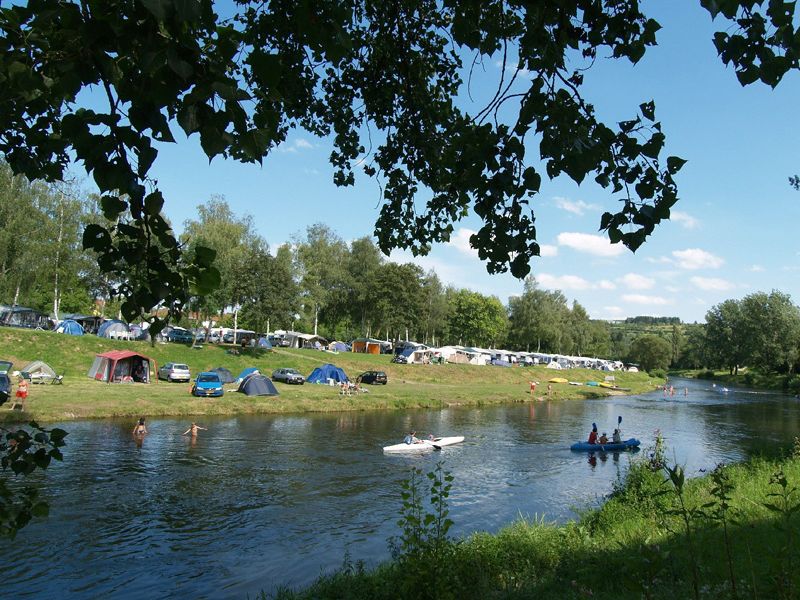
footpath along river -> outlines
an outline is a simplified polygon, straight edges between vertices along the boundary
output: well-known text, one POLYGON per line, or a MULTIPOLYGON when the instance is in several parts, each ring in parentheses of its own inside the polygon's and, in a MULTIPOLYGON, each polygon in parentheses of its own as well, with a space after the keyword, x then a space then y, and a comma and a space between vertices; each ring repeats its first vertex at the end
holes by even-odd
POLYGON ((43 480, 43 493, 51 503, 51 517, 31 523, 0 555, 4 598, 245 598, 282 586, 299 587, 340 566, 344 554, 371 565, 390 556, 386 539, 396 534, 401 482, 414 466, 430 472, 439 460, 455 478, 449 502, 456 536, 479 530, 495 531, 521 516, 537 515, 561 522, 575 517, 574 509, 599 504, 628 466, 628 453, 591 456, 568 450, 571 443, 586 438, 593 421, 610 435, 621 414, 623 437, 639 437, 644 448, 653 445, 656 429, 664 433, 670 458, 682 463, 693 476, 720 463, 739 461, 757 452, 774 453, 800 435, 800 401, 784 395, 714 388, 707 382, 674 380, 675 395, 665 397, 663 392, 593 401, 524 404, 433 411, 315 414, 204 419, 196 444, 180 434, 188 428, 188 419, 162 419, 148 422, 149 433, 139 448, 131 436, 134 421, 86 421, 61 424, 69 433, 64 462, 49 469, 43 480), (465 435, 465 443, 418 456, 384 455, 380 447, 399 441, 410 427, 420 434, 465 435))

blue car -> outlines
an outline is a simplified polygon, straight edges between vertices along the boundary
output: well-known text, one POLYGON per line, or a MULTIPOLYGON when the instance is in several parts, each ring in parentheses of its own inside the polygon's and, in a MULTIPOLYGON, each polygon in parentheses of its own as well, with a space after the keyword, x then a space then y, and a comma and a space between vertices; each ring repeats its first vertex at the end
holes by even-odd
POLYGON ((200 372, 197 376, 193 383, 191 392, 193 396, 204 397, 220 397, 224 395, 223 385, 218 375, 212 372, 200 372))

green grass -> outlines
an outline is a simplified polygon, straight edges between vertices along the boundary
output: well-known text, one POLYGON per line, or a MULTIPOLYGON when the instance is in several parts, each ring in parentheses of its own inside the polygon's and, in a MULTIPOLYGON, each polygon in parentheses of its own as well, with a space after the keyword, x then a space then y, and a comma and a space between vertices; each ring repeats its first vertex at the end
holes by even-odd
MULTIPOLYGON (((179 344, 155 344, 108 340, 90 336, 75 337, 50 332, 3 328, 0 332, 0 359, 11 360, 18 371, 31 360, 42 359, 64 376, 64 386, 32 385, 24 414, 17 411, 0 410, 0 421, 34 418, 43 421, 107 417, 207 415, 225 414, 425 408, 436 408, 458 405, 481 405, 538 400, 565 400, 598 398, 620 392, 553 383, 551 396, 547 395, 547 379, 561 376, 581 382, 602 379, 603 373, 589 370, 553 371, 540 367, 527 368, 462 365, 403 365, 390 363, 390 356, 347 353, 331 354, 313 350, 277 349, 271 352, 250 349, 239 355, 229 354, 230 347, 210 344, 198 349, 179 344), (387 386, 368 386, 369 393, 351 397, 340 397, 337 388, 315 385, 291 386, 278 384, 279 397, 246 397, 228 390, 223 398, 192 398, 188 392, 189 384, 106 384, 90 380, 87 375, 96 353, 114 349, 133 349, 163 364, 170 361, 188 364, 193 373, 221 366, 230 369, 235 376, 245 368, 255 366, 267 375, 279 367, 294 367, 306 376, 317 366, 330 362, 342 367, 351 378, 366 370, 384 370, 390 381, 387 386), (529 392, 530 380, 540 381, 533 399, 529 392)), ((615 373, 617 384, 635 393, 653 390, 660 382, 643 373, 615 373)))
POLYGON ((587 512, 578 520, 561 526, 539 519, 517 521, 496 534, 480 533, 452 543, 442 568, 410 569, 402 565, 417 564, 400 557, 368 571, 348 563, 340 572, 322 578, 306 590, 281 592, 283 598, 368 598, 377 600, 394 598, 397 590, 415 590, 415 598, 508 598, 512 599, 647 598, 672 600, 695 597, 691 573, 694 567, 698 575, 697 598, 734 598, 734 584, 738 598, 797 598, 800 587, 800 544, 796 543, 800 521, 800 493, 791 491, 788 511, 769 510, 764 504, 778 504, 779 486, 771 482, 779 468, 786 476, 789 490, 800 484, 800 460, 795 456, 782 461, 753 460, 748 463, 724 468, 733 486, 729 511, 729 534, 727 541, 719 522, 710 517, 715 503, 710 476, 687 482, 684 491, 685 506, 694 512, 691 522, 695 559, 692 563, 674 488, 664 481, 663 471, 654 473, 645 466, 647 456, 640 457, 631 476, 601 508, 587 512), (728 549, 732 557, 733 578, 728 565, 728 549))

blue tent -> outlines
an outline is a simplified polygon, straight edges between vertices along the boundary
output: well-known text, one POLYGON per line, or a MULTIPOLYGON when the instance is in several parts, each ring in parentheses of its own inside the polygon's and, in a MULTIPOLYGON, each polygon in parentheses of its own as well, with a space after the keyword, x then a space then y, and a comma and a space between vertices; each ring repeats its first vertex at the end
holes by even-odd
POLYGON ((313 370, 306 380, 309 383, 313 383, 328 384, 329 379, 332 379, 335 383, 349 382, 349 379, 342 369, 331 364, 325 364, 313 370))
POLYGON ((261 374, 253 373, 245 378, 240 384, 237 391, 241 392, 249 396, 274 396, 279 394, 271 380, 261 374))
POLYGON ((328 348, 335 351, 344 352, 348 351, 348 348, 346 344, 342 342, 335 342, 328 348))
POLYGON ((233 383, 235 380, 230 370, 223 367, 218 367, 210 370, 219 376, 221 383, 226 384, 233 383))
POLYGON ((61 322, 56 329, 56 332, 65 334, 79 336, 84 334, 83 327, 78 323, 76 321, 67 319, 61 322))
POLYGON ((268 338, 264 337, 260 337, 257 343, 257 344, 259 348, 268 349, 272 349, 273 347, 268 338))
POLYGON ((247 377, 247 376, 255 373, 259 373, 259 369, 255 367, 250 367, 252 368, 247 368, 242 371, 238 377, 237 380, 241 381, 247 377))

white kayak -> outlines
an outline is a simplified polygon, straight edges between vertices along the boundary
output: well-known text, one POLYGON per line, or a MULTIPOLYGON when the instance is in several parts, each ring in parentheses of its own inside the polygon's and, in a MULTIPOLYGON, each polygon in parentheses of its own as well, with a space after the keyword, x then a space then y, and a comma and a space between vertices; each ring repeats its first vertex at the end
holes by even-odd
POLYGON ((408 444, 404 443, 383 447, 383 451, 392 453, 405 452, 415 452, 441 449, 442 447, 459 443, 464 441, 464 436, 447 437, 435 438, 432 440, 424 439, 417 443, 408 444))

